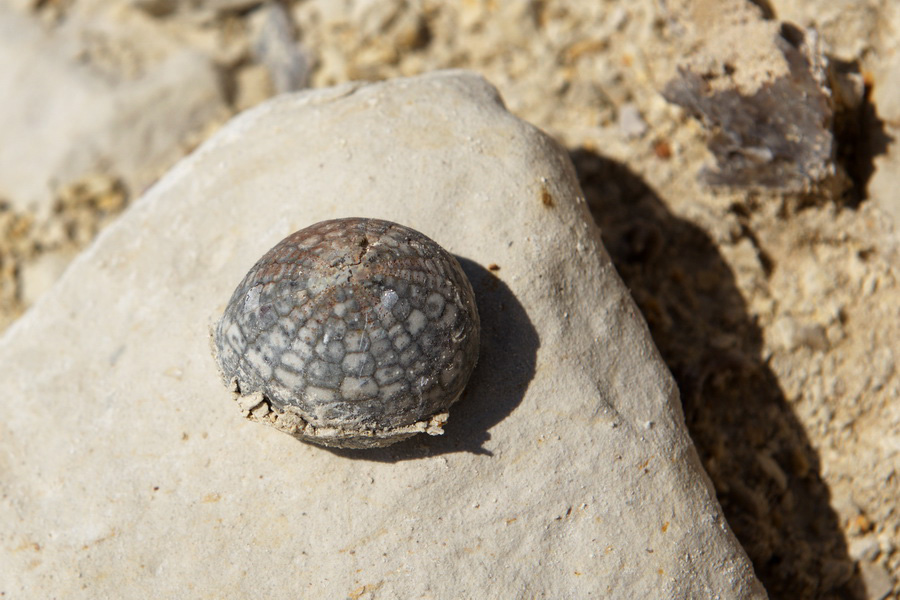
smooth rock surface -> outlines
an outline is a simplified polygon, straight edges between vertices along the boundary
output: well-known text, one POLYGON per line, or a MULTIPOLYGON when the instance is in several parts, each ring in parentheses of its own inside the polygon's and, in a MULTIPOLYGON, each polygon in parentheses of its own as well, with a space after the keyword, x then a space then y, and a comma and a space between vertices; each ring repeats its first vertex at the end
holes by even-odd
POLYGON ((83 176, 99 172, 118 176, 135 197, 185 153, 185 147, 205 128, 225 118, 227 110, 216 70, 211 61, 195 51, 184 49, 167 36, 161 35, 154 25, 126 11, 111 11, 84 18, 71 17, 57 27, 45 29, 31 19, 0 7, 0 127, 5 142, 0 146, 0 196, 19 209, 48 207, 57 188, 83 176))
POLYGON ((677 389, 599 239, 565 152, 544 134, 506 112, 495 90, 477 76, 458 71, 372 85, 353 84, 281 97, 239 117, 167 175, 75 261, 56 287, 0 339, 4 418, 0 424, 0 584, 7 597, 145 597, 149 588, 159 597, 462 598, 548 597, 765 598, 765 593, 725 522, 684 426, 677 389), (344 216, 384 217, 418 229, 459 257, 474 286, 483 325, 480 363, 442 438, 416 439, 378 452, 329 452, 241 419, 209 353, 208 331, 239 279, 262 253, 287 234, 317 221, 344 216))

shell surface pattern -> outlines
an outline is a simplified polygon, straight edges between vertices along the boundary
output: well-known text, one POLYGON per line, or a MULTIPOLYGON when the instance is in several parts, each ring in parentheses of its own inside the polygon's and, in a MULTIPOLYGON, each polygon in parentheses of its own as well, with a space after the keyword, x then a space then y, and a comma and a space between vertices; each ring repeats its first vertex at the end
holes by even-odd
POLYGON ((388 445, 419 432, 440 434, 449 408, 459 397, 476 363, 479 345, 480 325, 472 288, 456 259, 431 239, 408 227, 376 219, 348 218, 320 222, 290 235, 265 254, 250 270, 232 296, 214 334, 215 353, 223 374, 248 417, 272 425, 305 441, 336 447, 358 448, 388 445))

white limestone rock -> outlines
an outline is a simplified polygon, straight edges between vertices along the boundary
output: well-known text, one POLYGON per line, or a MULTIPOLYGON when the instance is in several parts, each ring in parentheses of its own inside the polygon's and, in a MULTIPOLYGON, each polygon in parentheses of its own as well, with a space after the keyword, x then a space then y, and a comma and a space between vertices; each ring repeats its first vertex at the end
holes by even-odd
POLYGON ((495 89, 473 73, 443 72, 371 85, 353 84, 278 97, 242 115, 170 172, 72 264, 59 283, 0 339, 3 418, 0 422, 0 585, 8 597, 124 598, 157 597, 375 598, 765 598, 765 593, 723 517, 684 426, 677 389, 599 239, 565 151, 546 135, 506 112, 495 89), (464 398, 452 409, 444 437, 425 436, 379 451, 331 452, 242 419, 209 354, 208 332, 241 277, 262 253, 291 232, 320 220, 345 216, 383 217, 416 228, 462 258, 476 291, 483 326, 481 359, 464 398))
POLYGON ((131 11, 108 10, 82 18, 75 16, 52 28, 43 28, 37 20, 0 7, 0 129, 4 140, 0 147, 0 196, 19 209, 48 207, 56 188, 81 177, 98 172, 116 175, 136 196, 185 153, 185 147, 211 125, 224 119, 228 112, 214 65, 198 53, 185 50, 147 19, 131 11))

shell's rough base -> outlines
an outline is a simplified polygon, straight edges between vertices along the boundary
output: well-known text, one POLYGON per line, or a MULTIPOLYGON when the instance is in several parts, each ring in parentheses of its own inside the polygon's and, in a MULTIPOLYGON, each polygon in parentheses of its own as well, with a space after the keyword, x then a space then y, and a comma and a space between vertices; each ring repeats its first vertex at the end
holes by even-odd
POLYGON ((246 395, 241 394, 237 379, 233 378, 230 383, 232 394, 242 413, 249 420, 267 425, 292 436, 302 441, 328 447, 350 449, 361 449, 385 447, 407 439, 418 433, 426 433, 433 436, 444 434, 443 427, 449 419, 449 412, 436 414, 427 419, 405 426, 388 429, 364 429, 356 430, 322 427, 315 427, 306 420, 295 407, 287 406, 283 409, 275 409, 262 392, 257 391, 246 395))

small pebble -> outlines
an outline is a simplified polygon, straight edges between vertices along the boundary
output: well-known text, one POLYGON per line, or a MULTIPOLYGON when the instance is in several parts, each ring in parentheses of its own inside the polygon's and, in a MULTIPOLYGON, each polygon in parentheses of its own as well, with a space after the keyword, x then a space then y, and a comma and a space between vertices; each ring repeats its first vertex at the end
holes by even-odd
POLYGON ((641 115, 639 110, 635 104, 631 103, 627 103, 619 107, 617 123, 620 130, 626 138, 634 138, 639 137, 645 133, 647 129, 647 125, 641 115))

